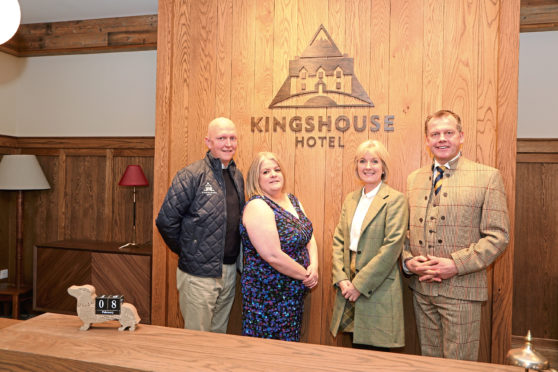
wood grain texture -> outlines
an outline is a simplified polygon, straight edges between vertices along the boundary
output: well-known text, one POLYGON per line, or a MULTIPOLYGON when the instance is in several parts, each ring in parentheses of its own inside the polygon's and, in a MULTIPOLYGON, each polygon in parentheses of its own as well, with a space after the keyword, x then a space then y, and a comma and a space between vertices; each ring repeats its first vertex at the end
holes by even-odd
MULTIPOLYGON (((170 183, 170 161, 169 150, 171 143, 171 133, 170 120, 172 108, 169 103, 172 92, 173 73, 171 73, 174 60, 171 46, 173 41, 174 15, 172 1, 158 1, 158 8, 159 18, 162 22, 158 27, 158 44, 162 48, 157 53, 156 104, 156 129, 154 163, 154 167, 157 171, 153 176, 153 196, 152 215, 156 217, 170 183)), ((172 277, 167 267, 169 253, 160 235, 157 231, 153 218, 151 226, 153 231, 152 283, 152 296, 158 301, 152 301, 151 308, 152 324, 163 325, 167 323, 166 315, 168 303, 167 294, 167 282, 171 283, 172 277)))
POLYGON ((34 290, 33 308, 39 311, 49 311, 64 312, 68 314, 75 314, 76 308, 75 299, 68 295, 66 289, 72 285, 77 285, 90 284, 91 276, 91 253, 82 251, 72 250, 62 250, 54 248, 36 248, 36 260, 34 290), (57 270, 52 270, 54 266, 57 270))
POLYGON ((105 169, 106 165, 103 158, 99 156, 89 157, 67 156, 66 160, 67 166, 66 172, 68 181, 64 193, 65 209, 67 218, 65 230, 64 239, 75 239, 82 238, 96 240, 102 240, 105 212, 103 200, 105 177, 105 169))
MULTIPOLYGON (((279 90, 288 75, 289 67, 289 61, 301 52, 297 48, 298 0, 285 0, 287 1, 276 2, 274 11, 273 58, 273 83, 272 90, 274 95, 279 90)), ((295 141, 295 133, 289 130, 285 131, 279 130, 273 133, 271 141, 271 148, 280 158, 285 168, 286 180, 286 188, 288 192, 294 192, 295 176, 295 151, 293 151, 293 144, 295 141)), ((270 112, 268 110, 264 110, 280 120, 284 117, 290 118, 296 115, 295 109, 275 109, 270 112)), ((256 111, 258 115, 263 108, 256 111)), ((271 95, 269 103, 273 96, 271 95)))
POLYGON ((88 284, 92 284, 96 289, 97 295, 108 294, 106 295, 121 294, 124 296, 124 301, 133 304, 136 308, 143 324, 150 324, 151 288, 151 257, 138 255, 129 255, 105 253, 91 253, 91 280, 88 284))
MULTIPOLYGON (((423 140, 424 136, 422 130, 423 112, 423 106, 430 107, 431 103, 425 104, 432 96, 436 97, 439 87, 436 81, 427 83, 426 87, 422 87, 421 77, 424 73, 422 65, 424 59, 437 58, 428 53, 437 53, 431 49, 424 51, 425 37, 427 43, 431 43, 430 39, 440 35, 433 36, 427 33, 429 29, 425 30, 427 18, 423 15, 432 5, 425 4, 425 10, 418 2, 412 1, 391 2, 390 22, 389 107, 387 112, 396 116, 396 130, 387 137, 388 150, 392 158, 390 170, 389 184, 402 192, 405 192, 407 175, 415 169, 421 166, 423 140), (427 97, 421 99, 423 93, 427 97), (416 138, 411 142, 408 138, 416 138)), ((407 284, 403 293, 405 309, 405 346, 402 352, 414 354, 420 354, 420 350, 412 305, 412 293, 407 284)))
POLYGON ((530 139, 522 138, 517 140, 517 153, 553 153, 553 154, 558 153, 558 139, 550 139, 546 138, 542 139, 530 139))
MULTIPOLYGON (((328 252, 323 245, 323 235, 318 228, 323 226, 324 216, 324 195, 325 163, 325 148, 302 146, 295 147, 294 186, 294 193, 302 204, 306 215, 312 222, 314 229, 314 237, 317 243, 319 272, 323 262, 323 256, 328 252)), ((323 22, 316 11, 318 8, 326 16, 328 12, 328 4, 321 0, 305 0, 298 2, 297 43, 297 51, 302 51, 309 45, 318 28, 323 22)), ((322 312, 325 310, 322 305, 322 289, 325 283, 321 279, 317 286, 309 292, 306 298, 302 326, 301 340, 311 343, 320 343, 321 337, 321 326, 322 312)), ((312 115, 319 116, 326 116, 326 109, 311 110, 307 109, 297 109, 295 114, 304 117, 312 115)), ((307 136, 305 132, 299 132, 296 137, 307 136)))
POLYGON ((544 31, 549 31, 558 30, 558 4, 553 0, 539 0, 535 1, 525 0, 521 0, 520 17, 521 26, 520 29, 521 32, 544 31))
POLYGON ((444 33, 443 76, 444 82, 442 103, 444 108, 449 109, 459 114, 462 120, 463 130, 465 134, 465 142, 462 147, 463 155, 475 160, 477 151, 476 144, 477 104, 477 71, 479 52, 478 46, 479 36, 479 24, 478 6, 479 0, 463 2, 445 2, 444 9, 444 33))
MULTIPOLYGON (((517 24, 520 8, 519 0, 514 1, 500 1, 500 8, 498 46, 498 92, 497 101, 498 113, 497 120, 498 124, 497 137, 497 161, 496 166, 502 174, 507 195, 508 207, 510 222, 510 231, 514 232, 515 220, 515 203, 516 161, 517 119, 519 50, 519 36, 517 24)), ((511 234, 510 241, 506 250, 494 264, 492 304, 492 322, 491 363, 504 363, 505 355, 510 348, 511 342, 514 244, 515 236, 511 234)))
MULTIPOLYGON (((324 217, 323 240, 321 251, 320 277, 322 296, 321 333, 320 339, 321 344, 330 345, 343 345, 349 335, 341 332, 335 338, 329 330, 335 298, 335 289, 332 283, 332 257, 331 250, 334 231, 339 219, 344 198, 342 190, 343 186, 343 175, 345 171, 343 165, 343 148, 336 147, 326 150, 325 155, 325 180, 323 213, 324 217)), ((345 27, 347 20, 345 14, 346 1, 341 0, 329 0, 328 5, 328 28, 331 32, 331 36, 338 46, 344 49, 346 48, 345 27)), ((341 110, 327 109, 327 116, 335 116, 341 110)))
MULTIPOLYGON (((181 370, 212 371, 232 370, 237 371, 291 371, 295 370, 338 371, 340 366, 351 371, 387 370, 392 371, 442 371, 446 372, 461 371, 516 371, 518 367, 480 363, 361 350, 262 339, 140 324, 135 332, 117 332, 118 323, 112 322, 103 323, 84 333, 78 330, 81 323, 77 317, 57 314, 44 314, 27 321, 0 330, 0 351, 19 352, 22 359, 51 357, 90 363, 98 363, 110 366, 130 368, 155 371, 181 370), (34 339, 35 348, 30 352, 29 339, 34 339)), ((49 370, 51 364, 44 364, 49 370)))
POLYGON ((515 239, 515 245, 513 267, 514 276, 513 297, 513 312, 512 335, 525 336, 529 329, 534 337, 558 340, 558 281, 555 274, 558 263, 558 258, 555 252, 558 245, 558 211, 556 207, 558 200, 558 164, 542 162, 536 163, 518 163, 515 206, 516 210, 515 239))
POLYGON ((233 38, 232 27, 233 0, 217 1, 217 34, 216 53, 215 110, 215 117, 230 117, 231 105, 231 94, 232 88, 231 84, 232 74, 232 42, 233 38))
MULTIPOLYGON (((423 122, 426 117, 442 108, 444 74, 443 76, 444 58, 444 23, 439 20, 443 19, 445 1, 441 0, 427 0, 424 4, 425 8, 423 14, 424 22, 423 59, 423 66, 422 113, 421 117, 423 122)), ((431 163, 431 155, 423 140, 422 148, 421 167, 431 163)), ((424 124, 421 122, 420 136, 424 138, 424 124)))
POLYGON ((7 44, 2 46, 0 50, 19 57, 46 56, 55 55, 148 50, 153 50, 157 48, 157 25, 158 19, 157 15, 142 15, 138 16, 67 21, 61 22, 37 23, 20 25, 15 35, 7 44))
POLYGON ((70 314, 76 314, 76 301, 68 294, 67 289, 73 285, 79 285, 90 284, 94 286, 98 295, 109 295, 120 294, 124 295, 125 301, 134 304, 144 324, 150 324, 151 288, 151 245, 142 245, 138 247, 119 249, 119 243, 88 240, 65 240, 45 243, 34 246, 34 253, 36 262, 34 276, 34 309, 41 311, 47 311, 70 314))
POLYGON ((391 2, 390 29, 390 65, 389 69, 390 81, 389 113, 395 115, 397 129, 388 136, 388 149, 392 155, 390 185, 396 189, 403 192, 406 186, 406 178, 409 173, 420 167, 421 161, 422 137, 419 124, 422 120, 422 80, 423 30, 423 6, 418 2, 410 0, 391 2), (417 139, 409 142, 409 138, 417 139), (413 156, 407 156, 403 154, 413 154, 413 156))
MULTIPOLYGON (((24 224, 24 279, 27 284, 32 282, 33 245, 38 243, 68 238, 86 238, 124 242, 132 239, 132 210, 131 189, 116 185, 128 164, 140 164, 151 186, 137 188, 137 242, 142 243, 152 240, 153 170, 153 138, 125 138, 121 137, 91 138, 57 138, 45 138, 42 144, 40 138, 14 138, 11 149, 26 154, 35 154, 51 187, 49 190, 25 191, 24 224)), ((5 245, 4 256, 0 255, 0 267, 7 267, 12 274, 16 268, 12 266, 15 255, 15 199, 10 197, 8 193, 2 192, 0 202, 7 212, 2 215, 6 223, 0 226, 0 234, 5 245)))
MULTIPOLYGON (((495 167, 497 155, 496 150, 497 126, 497 103, 498 43, 498 29, 499 3, 491 1, 479 1, 478 6, 479 19, 478 24, 478 43, 477 76, 476 128, 474 133, 476 144, 476 161, 495 167)), ((491 316, 492 311, 493 267, 488 267, 487 272, 487 282, 488 300, 483 304, 481 312, 481 336, 479 355, 479 361, 489 362, 491 358, 489 345, 491 344, 492 331, 491 316)))
POLYGON ((0 360, 3 368, 12 371, 44 371, 46 367, 53 371, 65 372, 80 371, 116 372, 124 372, 143 371, 140 369, 126 368, 113 365, 108 365, 100 363, 92 363, 66 358, 59 358, 46 355, 39 355, 24 351, 20 351, 0 350, 0 360))
MULTIPOLYGON (((323 1, 282 0, 255 2, 244 0, 230 0, 213 5, 210 0, 200 3, 160 0, 160 7, 171 9, 186 20, 166 26, 167 44, 158 51, 160 56, 171 59, 159 76, 169 95, 159 96, 161 115, 156 127, 163 137, 158 144, 166 159, 155 167, 155 182, 161 185, 153 199, 161 201, 173 175, 179 168, 202 157, 205 150, 202 141, 211 110, 217 115, 229 112, 239 131, 239 145, 235 160, 244 173, 258 150, 273 150, 283 160, 288 189, 299 197, 313 223, 320 254, 320 288, 309 296, 304 321, 304 340, 311 343, 346 344, 346 338, 333 338, 327 332, 334 292, 331 286, 331 236, 337 222, 344 195, 360 186, 353 167, 354 150, 364 139, 373 138, 384 142, 392 156, 390 184, 403 192, 407 175, 415 169, 431 161, 424 145, 423 123, 425 116, 441 108, 453 109, 461 115, 465 124, 466 141, 463 153, 470 158, 501 168, 507 183, 513 185, 515 174, 508 169, 515 164, 515 157, 508 149, 500 154, 503 145, 516 142, 507 132, 516 122, 512 114, 503 114, 502 109, 516 111, 517 100, 509 99, 508 83, 517 84, 517 60, 507 58, 516 52, 514 41, 519 33, 510 26, 520 17, 513 6, 498 0, 473 0, 465 2, 364 0, 354 1, 333 0, 323 1), (301 56, 320 25, 325 27, 341 52, 353 59, 355 75, 376 106, 368 109, 312 108, 267 109, 288 76, 289 62, 301 56), (317 131, 270 130, 266 133, 251 129, 252 116, 271 123, 276 119, 289 121, 293 116, 312 117, 335 118, 342 115, 354 116, 395 115, 395 131, 359 132, 352 128, 344 132, 333 130, 329 133, 341 141, 343 145, 331 148, 295 146, 296 139, 303 136, 318 135, 317 131), (203 68, 199 63, 206 55, 215 55, 218 60, 203 68), (213 31, 204 29, 208 22, 216 23, 213 31), (225 36, 226 30, 231 30, 232 37, 225 36), (228 59, 231 64, 229 81, 228 59), (158 167, 162 168, 159 182, 158 167), (202 100, 207 107, 198 106, 202 100)), ((154 296, 154 302, 167 304, 156 317, 172 325, 177 314, 177 303, 172 298, 176 266, 175 258, 167 252, 166 282, 154 284, 165 297, 154 296)), ((483 359, 494 360, 496 354, 503 356, 504 348, 498 346, 510 333, 491 327, 491 319, 498 319, 490 303, 484 307, 483 359)), ((418 352, 414 320, 408 310, 407 328, 408 352, 418 352)), ((498 294, 511 288, 494 270, 493 301, 500 301, 498 294)), ((155 251, 165 252, 164 244, 155 242, 155 251)), ((498 312, 507 311, 512 304, 504 302, 498 312)), ((237 322, 239 315, 237 307, 230 322, 237 322)))

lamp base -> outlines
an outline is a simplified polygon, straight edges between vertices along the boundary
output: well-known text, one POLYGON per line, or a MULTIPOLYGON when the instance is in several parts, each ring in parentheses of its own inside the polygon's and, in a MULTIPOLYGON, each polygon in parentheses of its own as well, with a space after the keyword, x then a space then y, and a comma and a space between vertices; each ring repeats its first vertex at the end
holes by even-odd
POLYGON ((117 248, 120 249, 121 249, 129 247, 139 247, 139 245, 135 243, 131 242, 129 243, 127 243, 117 248))

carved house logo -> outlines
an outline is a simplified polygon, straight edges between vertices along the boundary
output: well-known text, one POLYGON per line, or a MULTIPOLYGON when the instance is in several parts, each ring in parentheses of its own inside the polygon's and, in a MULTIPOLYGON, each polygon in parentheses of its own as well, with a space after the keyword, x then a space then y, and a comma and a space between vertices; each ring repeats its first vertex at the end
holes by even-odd
POLYGON ((336 107, 374 107, 373 103, 355 75, 354 70, 354 60, 341 53, 324 26, 320 25, 310 44, 304 51, 301 56, 289 61, 289 74, 269 106, 270 109, 279 108, 313 108, 336 107))

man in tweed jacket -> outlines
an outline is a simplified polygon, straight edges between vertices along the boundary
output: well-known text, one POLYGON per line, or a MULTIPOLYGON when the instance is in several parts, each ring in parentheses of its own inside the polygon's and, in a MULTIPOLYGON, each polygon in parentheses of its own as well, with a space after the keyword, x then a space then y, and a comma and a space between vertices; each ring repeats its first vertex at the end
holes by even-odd
POLYGON ((487 282, 485 269, 504 251, 509 239, 509 220, 502 177, 497 169, 470 161, 461 155, 460 150, 464 137, 459 116, 449 110, 441 110, 428 117, 425 122, 426 144, 433 156, 433 164, 414 171, 407 179, 407 194, 410 212, 409 235, 402 257, 404 272, 412 274, 411 285, 422 355, 467 360, 477 360, 480 334, 481 303, 487 299, 487 282), (443 173, 438 177, 440 166, 445 166, 443 173), (437 178, 442 179, 435 187, 434 182, 437 178))

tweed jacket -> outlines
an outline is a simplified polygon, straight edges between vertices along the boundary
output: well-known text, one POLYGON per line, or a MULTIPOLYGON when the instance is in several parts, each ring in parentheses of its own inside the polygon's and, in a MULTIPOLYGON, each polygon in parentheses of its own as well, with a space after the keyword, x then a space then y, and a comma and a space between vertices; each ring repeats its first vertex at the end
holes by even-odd
MULTIPOLYGON (((384 347, 404 347, 404 320, 401 277, 398 262, 403 246, 408 223, 408 208, 404 195, 383 183, 368 209, 362 226, 356 254, 356 274, 351 283, 362 293, 355 303, 353 342, 384 347)), ((362 188, 349 194, 344 201, 340 218, 333 237, 332 281, 337 291, 330 329, 334 337, 338 332, 346 301, 337 285, 340 281, 350 279, 350 233, 353 217, 362 193, 362 188)))
POLYGON ((458 271, 457 275, 440 283, 420 283, 416 274, 411 277, 411 288, 424 295, 433 296, 441 295, 450 298, 477 301, 487 300, 487 283, 485 270, 504 250, 509 240, 509 221, 505 191, 502 178, 497 169, 470 161, 461 155, 444 174, 442 187, 438 196, 434 195, 432 184, 432 166, 427 166, 417 170, 410 174, 407 181, 407 194, 410 212, 409 227, 409 236, 402 256, 403 260, 419 255, 431 255, 453 259, 458 271))

